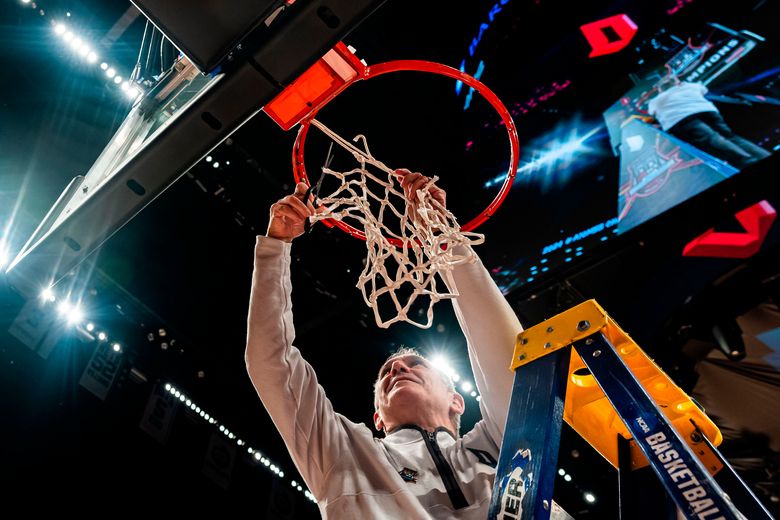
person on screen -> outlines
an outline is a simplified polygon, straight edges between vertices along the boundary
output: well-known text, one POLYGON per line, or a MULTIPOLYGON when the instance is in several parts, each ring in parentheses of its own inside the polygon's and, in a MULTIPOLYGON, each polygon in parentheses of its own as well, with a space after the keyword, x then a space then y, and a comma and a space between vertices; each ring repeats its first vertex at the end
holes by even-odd
MULTIPOLYGON (((315 211, 310 201, 305 201, 307 186, 300 182, 294 192, 272 205, 267 235, 257 237, 248 322, 246 357, 247 370, 258 394, 284 440, 298 470, 316 498, 323 518, 344 519, 483 519, 487 517, 513 382, 513 374, 507 368, 513 352, 515 338, 523 327, 480 260, 454 267, 453 274, 460 296, 453 300, 456 316, 467 339, 468 351, 480 397, 479 404, 483 419, 461 438, 459 428, 465 402, 449 377, 418 352, 406 348, 391 355, 382 365, 375 380, 373 426, 385 435, 378 440, 364 423, 354 422, 335 412, 313 369, 293 344, 295 337, 291 299, 290 254, 293 239, 304 233, 304 224, 315 211)), ((420 174, 398 169, 407 199, 413 205, 416 191, 432 180, 420 174)), ((349 358, 333 363, 346 379, 358 369, 349 358)), ((429 193, 444 206, 446 194, 443 189, 434 186, 429 193)))
POLYGON ((664 78, 657 86, 658 94, 649 101, 648 113, 657 120, 663 130, 676 137, 689 143, 703 151, 723 160, 740 169, 771 154, 765 149, 734 133, 724 120, 715 105, 704 97, 708 90, 702 83, 681 82, 676 75, 672 74, 664 78))

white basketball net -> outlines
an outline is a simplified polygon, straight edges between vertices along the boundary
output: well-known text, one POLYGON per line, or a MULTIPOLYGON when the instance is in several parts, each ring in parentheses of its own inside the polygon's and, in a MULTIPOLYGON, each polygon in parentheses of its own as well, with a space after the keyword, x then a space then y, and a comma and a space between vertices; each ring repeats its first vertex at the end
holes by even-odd
POLYGON ((339 180, 341 185, 329 195, 319 196, 317 204, 322 208, 321 212, 311 218, 312 223, 328 218, 342 221, 365 232, 368 259, 357 283, 367 305, 372 308, 378 327, 387 328, 394 323, 404 321, 421 328, 429 328, 433 321, 433 305, 441 300, 458 296, 451 271, 456 265, 475 260, 475 253, 468 246, 484 243, 482 234, 461 231, 455 217, 429 193, 431 185, 437 181, 437 177, 417 192, 413 208, 403 193, 398 175, 371 154, 364 136, 358 135, 353 141, 362 143, 364 151, 342 138, 316 120, 311 120, 313 124, 354 156, 359 163, 358 167, 344 173, 323 167, 323 173, 339 180), (413 304, 420 295, 428 298, 426 321, 417 321, 408 315, 413 304), (392 301, 395 308, 395 315, 387 319, 380 317, 379 298, 392 301), (367 165, 372 165, 383 172, 376 175, 367 170, 367 165), (390 242, 389 238, 397 239, 403 246, 398 248, 390 242), (444 287, 437 283, 437 274, 447 281, 444 287))

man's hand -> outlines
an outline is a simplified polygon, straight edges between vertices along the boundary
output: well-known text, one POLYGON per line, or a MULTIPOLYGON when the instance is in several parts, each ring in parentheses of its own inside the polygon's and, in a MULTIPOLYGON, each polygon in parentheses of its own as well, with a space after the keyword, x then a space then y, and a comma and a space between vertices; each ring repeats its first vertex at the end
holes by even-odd
MULTIPOLYGON (((396 174, 402 177, 401 185, 408 200, 415 206, 417 191, 431 182, 431 179, 417 172, 413 173, 406 169, 397 169, 396 174)), ((429 194, 444 207, 446 208, 446 192, 434 184, 429 187, 429 194)))
POLYGON ((298 183, 293 194, 285 197, 273 204, 270 208, 270 218, 267 232, 267 236, 287 242, 291 242, 295 238, 304 233, 306 220, 315 213, 315 209, 310 201, 303 201, 309 186, 303 183, 298 183))

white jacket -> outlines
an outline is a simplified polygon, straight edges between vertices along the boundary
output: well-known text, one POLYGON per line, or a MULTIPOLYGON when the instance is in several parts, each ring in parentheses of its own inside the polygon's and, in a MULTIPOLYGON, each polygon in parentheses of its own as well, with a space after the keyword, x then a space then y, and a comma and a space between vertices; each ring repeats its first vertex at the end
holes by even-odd
POLYGON ((458 439, 441 427, 431 434, 413 426, 398 428, 383 439, 376 439, 364 424, 353 422, 334 411, 312 368, 293 345, 294 337, 290 275, 290 243, 258 236, 249 314, 246 359, 249 374, 258 393, 283 438, 300 473, 317 500, 323 517, 339 520, 354 519, 486 519, 513 381, 509 366, 516 336, 522 329, 516 316, 480 262, 458 266, 453 273, 460 296, 454 302, 456 314, 468 342, 469 355, 477 388, 481 396, 480 407, 483 419, 467 434, 458 439))

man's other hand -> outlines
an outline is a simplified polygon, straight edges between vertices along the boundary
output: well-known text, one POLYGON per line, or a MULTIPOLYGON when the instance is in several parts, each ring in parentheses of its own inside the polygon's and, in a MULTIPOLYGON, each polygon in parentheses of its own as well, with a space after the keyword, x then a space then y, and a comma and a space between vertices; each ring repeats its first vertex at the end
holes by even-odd
MULTIPOLYGON (((395 173, 402 178, 401 185, 407 198, 414 206, 416 201, 417 191, 421 189, 431 182, 431 179, 417 172, 411 172, 406 169, 397 169, 395 173)), ((446 208, 446 192, 442 189, 434 184, 429 187, 429 192, 432 197, 444 207, 446 208)))
POLYGON ((304 201, 308 187, 306 184, 301 182, 296 185, 294 193, 282 198, 270 207, 270 218, 267 232, 267 236, 287 242, 291 242, 295 238, 304 233, 306 220, 315 213, 315 209, 310 201, 304 201))

